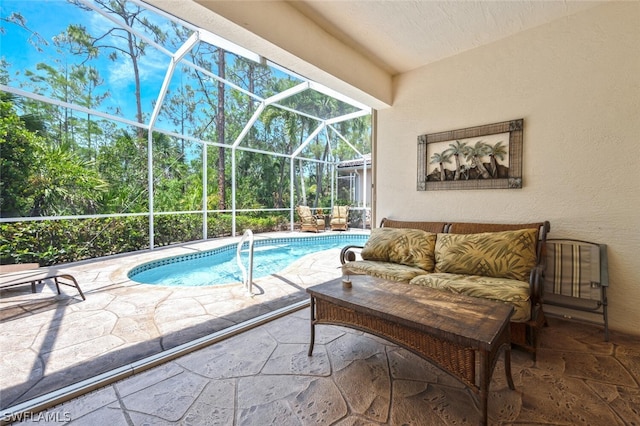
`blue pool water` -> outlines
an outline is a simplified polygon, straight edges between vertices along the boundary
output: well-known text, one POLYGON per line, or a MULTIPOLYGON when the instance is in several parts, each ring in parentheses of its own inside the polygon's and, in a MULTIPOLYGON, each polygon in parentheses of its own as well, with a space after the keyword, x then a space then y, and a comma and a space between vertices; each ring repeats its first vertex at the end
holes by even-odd
MULTIPOLYGON (((236 256, 237 244, 231 244, 213 250, 193 254, 171 257, 143 264, 132 269, 128 275, 131 280, 142 283, 169 286, 208 286, 242 282, 242 274, 237 264, 236 256)), ((257 238, 254 243, 254 263, 253 278, 260 278, 277 272, 285 268, 298 259, 306 255, 320 251, 343 247, 347 245, 364 245, 370 235, 364 234, 339 234, 335 235, 263 239, 257 238)), ((248 256, 245 252, 242 256, 244 265, 248 265, 248 256)))

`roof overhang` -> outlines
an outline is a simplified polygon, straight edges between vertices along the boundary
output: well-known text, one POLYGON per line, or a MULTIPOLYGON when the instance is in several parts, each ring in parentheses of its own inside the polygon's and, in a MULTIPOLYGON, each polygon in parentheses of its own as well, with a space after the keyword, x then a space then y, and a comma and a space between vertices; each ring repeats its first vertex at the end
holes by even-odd
POLYGON ((157 0, 144 1, 179 18, 208 30, 228 40, 254 52, 266 59, 377 110, 389 107, 392 102, 392 76, 360 53, 344 44, 329 34, 286 2, 281 0, 267 1, 157 0), (288 25, 278 25, 284 21, 288 25))

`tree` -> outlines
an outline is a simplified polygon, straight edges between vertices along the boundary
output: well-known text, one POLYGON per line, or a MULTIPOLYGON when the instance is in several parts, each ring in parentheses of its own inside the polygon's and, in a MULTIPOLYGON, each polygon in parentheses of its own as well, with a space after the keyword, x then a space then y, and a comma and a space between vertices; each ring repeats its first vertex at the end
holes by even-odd
POLYGON ((35 160, 35 151, 42 138, 27 129, 25 124, 16 113, 10 98, 7 94, 0 93, 0 193, 0 215, 4 217, 12 217, 24 215, 28 209, 29 205, 27 181, 30 175, 32 166, 35 160))
MULTIPOLYGON (((57 100, 68 103, 72 103, 76 100, 74 95, 79 92, 73 87, 74 83, 69 76, 68 66, 56 67, 46 63, 38 63, 36 66, 36 72, 29 70, 24 71, 24 75, 29 78, 29 82, 34 86, 33 91, 40 94, 45 94, 50 97, 57 100)), ((49 104, 29 101, 27 104, 40 115, 47 124, 49 132, 55 132, 50 139, 60 145, 72 140, 70 131, 72 126, 70 118, 74 112, 66 108, 62 108, 49 104)))
MULTIPOLYGON (((195 70, 193 74, 197 80, 200 92, 204 100, 211 108, 216 113, 212 114, 205 114, 202 119, 202 123, 197 133, 199 137, 206 139, 209 128, 211 124, 215 124, 215 139, 217 143, 224 145, 226 140, 225 84, 221 81, 217 82, 215 93, 215 99, 212 95, 212 91, 208 90, 208 77, 203 76, 199 71, 195 70)), ((225 55, 225 51, 215 46, 200 43, 197 50, 191 52, 195 63, 200 66, 206 69, 213 69, 217 68, 217 75, 224 80, 226 66, 225 55), (215 57, 215 61, 211 62, 206 59, 209 57, 215 57)), ((226 210, 226 148, 220 145, 217 150, 217 179, 216 183, 217 189, 217 193, 214 198, 218 209, 222 210, 226 210)), ((210 159, 213 160, 213 156, 209 156, 210 159)))
POLYGON ((490 158, 491 168, 491 173, 494 178, 498 178, 498 167, 497 158, 503 160, 507 152, 506 147, 502 145, 501 141, 491 146, 488 145, 487 152, 490 158))
MULTIPOLYGON (((96 89, 101 86, 104 82, 96 68, 87 66, 78 66, 76 65, 72 67, 71 76, 75 82, 75 86, 79 89, 80 94, 75 102, 80 105, 90 109, 94 109, 102 103, 104 99, 110 96, 109 90, 102 93, 96 93, 96 89)), ((87 157, 94 160, 97 152, 97 146, 94 142, 92 136, 102 134, 101 128, 91 118, 91 116, 88 112, 84 124, 84 132, 86 136, 86 141, 87 157)))
MULTIPOLYGON (((328 159, 330 151, 330 141, 327 139, 324 143, 324 147, 320 158, 322 162, 316 162, 316 186, 317 188, 314 205, 316 207, 323 204, 321 199, 324 194, 323 188, 326 188, 323 184, 323 180, 325 172, 325 163, 328 159)), ((318 137, 318 139, 318 145, 322 145, 318 137)))
MULTIPOLYGON (((364 116, 338 123, 338 132, 342 135, 362 154, 367 154, 371 152, 371 126, 370 115, 364 116)), ((345 144, 338 144, 333 153, 338 161, 355 159, 356 155, 352 148, 345 144)))
POLYGON ((5 84, 5 85, 9 84, 10 77, 9 76, 9 72, 8 70, 10 65, 6 60, 4 57, 0 58, 0 84, 5 84))
MULTIPOLYGON (((79 24, 70 24, 65 32, 57 37, 58 43, 68 43, 73 53, 86 56, 85 61, 93 59, 99 56, 102 50, 110 50, 109 59, 113 61, 119 60, 119 55, 123 55, 131 60, 135 86, 136 118, 137 122, 143 123, 143 118, 141 92, 141 83, 139 65, 140 58, 144 55, 148 44, 139 39, 132 33, 120 26, 113 26, 100 35, 93 35, 88 32, 87 28, 79 24)), ((166 39, 166 35, 159 26, 153 23, 143 16, 144 9, 138 5, 124 0, 94 0, 95 4, 109 14, 120 18, 126 26, 139 29, 147 33, 157 42, 161 42, 166 39)), ((69 0, 74 4, 85 10, 92 10, 77 0, 69 0)), ((137 127, 138 138, 142 139, 144 129, 137 127)))
POLYGON ((13 110, 12 104, 4 97, 0 102, 0 167, 1 181, 0 209, 4 215, 25 215, 36 216, 60 214, 76 214, 97 213, 100 207, 100 195, 106 188, 106 184, 91 165, 63 147, 53 147, 42 137, 28 130, 23 122, 13 110))
MULTIPOLYGON (((195 126, 196 112, 198 106, 198 102, 196 98, 194 89, 188 84, 180 84, 179 88, 174 91, 168 91, 163 107, 161 110, 161 115, 165 116, 176 126, 175 131, 182 135, 187 134, 187 128, 192 128, 195 126)), ((185 144, 184 139, 181 139, 181 152, 184 156, 185 144)))
POLYGON ((455 144, 449 144, 449 148, 446 152, 453 156, 455 162, 456 168, 454 176, 454 180, 460 180, 462 170, 460 162, 460 155, 464 155, 465 150, 467 145, 466 142, 462 143, 458 140, 456 140, 455 144))
POLYGON ((442 153, 435 153, 432 155, 430 163, 433 164, 439 164, 440 168, 440 181, 446 181, 446 175, 444 165, 444 163, 450 163, 450 158, 451 156, 446 150, 442 153))
MULTIPOLYGON (((218 143, 225 144, 225 85, 222 81, 218 81, 217 105, 216 124, 216 130, 218 143)), ((225 173, 225 148, 221 146, 218 149, 218 209, 222 210, 226 209, 226 205, 225 188, 226 184, 225 173)), ((221 49, 217 49, 217 60, 219 77, 225 79, 225 52, 221 49)))
MULTIPOLYGON (((264 125, 264 140, 275 149, 278 149, 281 154, 292 154, 294 143, 297 138, 298 128, 298 122, 296 114, 286 110, 270 107, 264 111, 261 118, 264 125)), ((285 188, 289 186, 289 173, 286 173, 290 164, 289 160, 284 157, 277 157, 274 162, 277 169, 278 181, 274 196, 275 201, 274 206, 279 208, 284 206, 285 188)), ((302 204, 306 205, 306 194, 303 192, 302 196, 298 198, 302 200, 302 204)), ((294 180, 295 188, 298 193, 300 186, 297 180, 294 180)), ((302 164, 300 164, 300 170, 302 170, 302 164)))
POLYGON ((55 147, 41 143, 36 150, 36 161, 33 167, 33 171, 27 181, 28 193, 33 202, 29 216, 41 216, 87 214, 96 214, 100 209, 101 193, 107 190, 107 184, 102 180, 89 161, 81 160, 78 155, 62 147, 55 147))
MULTIPOLYGON (((98 94, 96 89, 104 83, 98 72, 95 68, 83 65, 69 65, 65 62, 56 62, 56 66, 45 63, 37 63, 35 71, 27 70, 23 74, 29 78, 29 84, 33 86, 34 92, 45 94, 54 99, 64 102, 83 106, 89 108, 94 108, 100 105, 109 95, 108 90, 98 94)), ((58 145, 69 142, 72 149, 82 146, 87 147, 87 158, 95 158, 95 153, 92 146, 92 134, 101 134, 101 130, 92 120, 88 113, 86 119, 74 116, 74 111, 68 108, 58 107, 40 102, 26 101, 27 107, 34 111, 38 111, 38 115, 48 124, 48 130, 56 134, 50 134, 49 140, 58 145)))
MULTIPOLYGON (((40 52, 42 52, 44 47, 48 45, 48 41, 37 32, 32 30, 27 26, 27 22, 25 18, 20 13, 16 12, 11 12, 8 16, 4 16, 0 15, 0 22, 10 23, 16 25, 24 30, 29 33, 28 42, 40 52)), ((5 34, 5 28, 0 26, 0 34, 5 34)))
MULTIPOLYGON (((309 89, 284 100, 282 104, 293 108, 319 118, 328 117, 341 114, 341 109, 342 105, 335 99, 315 91, 309 89)), ((323 136, 317 136, 309 146, 313 158, 319 160, 313 164, 312 168, 315 179, 315 189, 313 207, 321 205, 327 194, 325 188, 328 187, 328 176, 325 176, 325 165, 329 158, 330 151, 329 146, 330 142, 329 139, 323 136)), ((298 116, 300 137, 300 144, 322 123, 314 119, 304 116, 298 116)))
POLYGON ((162 133, 155 132, 153 136, 154 198, 154 209, 160 211, 177 211, 183 209, 185 183, 188 173, 188 168, 184 161, 184 157, 181 152, 180 145, 170 137, 162 133))
POLYGON ((465 147, 464 152, 466 158, 471 162, 473 167, 477 168, 479 174, 482 178, 487 179, 491 178, 491 176, 482 162, 481 157, 488 155, 488 145, 481 140, 476 142, 474 146, 469 146, 465 147))
POLYGON ((103 193, 103 205, 106 213, 131 212, 143 212, 148 210, 147 185, 147 159, 146 147, 141 150, 137 145, 134 137, 129 133, 121 131, 120 135, 113 134, 114 141, 101 147, 97 159, 97 167, 101 176, 109 184, 106 192, 103 193))

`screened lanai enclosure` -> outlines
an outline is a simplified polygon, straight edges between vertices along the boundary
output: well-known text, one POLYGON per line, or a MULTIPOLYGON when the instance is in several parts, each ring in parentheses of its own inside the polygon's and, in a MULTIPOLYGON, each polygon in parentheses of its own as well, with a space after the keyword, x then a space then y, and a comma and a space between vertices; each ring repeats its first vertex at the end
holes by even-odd
POLYGON ((358 160, 371 153, 370 108, 292 72, 226 40, 136 0, 71 0, 65 1, 5 1, 2 6, 1 25, 2 66, 0 71, 2 191, 0 199, 1 253, 3 264, 32 261, 48 264, 239 233, 250 227, 255 231, 293 229, 297 220, 294 208, 299 205, 328 209, 335 205, 350 205, 352 213, 366 212, 371 200, 339 197, 337 165, 347 160, 358 160))

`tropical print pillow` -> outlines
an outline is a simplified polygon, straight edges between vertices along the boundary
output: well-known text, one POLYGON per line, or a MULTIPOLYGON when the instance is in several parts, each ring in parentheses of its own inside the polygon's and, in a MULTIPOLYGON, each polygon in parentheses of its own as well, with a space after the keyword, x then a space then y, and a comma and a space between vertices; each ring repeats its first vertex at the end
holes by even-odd
POLYGON ((366 260, 391 262, 409 266, 414 266, 423 269, 428 272, 432 272, 434 268, 434 251, 436 240, 436 234, 416 229, 396 228, 383 228, 374 228, 361 253, 362 258, 366 260))
POLYGON ((520 230, 471 234, 437 234, 437 238, 435 250, 435 272, 476 275, 517 280, 528 282, 530 273, 536 264, 536 247, 537 229, 524 229, 520 230))

